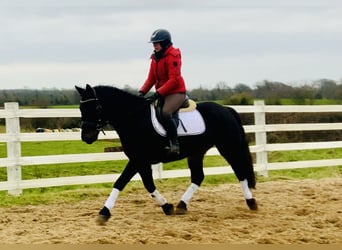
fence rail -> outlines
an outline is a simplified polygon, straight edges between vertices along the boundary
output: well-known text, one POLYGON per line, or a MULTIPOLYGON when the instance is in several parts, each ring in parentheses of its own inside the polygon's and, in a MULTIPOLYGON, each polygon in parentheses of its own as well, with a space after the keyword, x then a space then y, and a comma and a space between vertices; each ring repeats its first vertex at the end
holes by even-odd
MULTIPOLYGON (((77 109, 19 109, 18 103, 13 102, 9 103, 5 103, 5 108, 0 111, 0 118, 5 118, 6 124, 6 133, 0 134, 0 142, 7 142, 7 157, 0 159, 0 167, 7 167, 7 181, 0 182, 0 190, 7 190, 10 195, 17 195, 21 194, 23 189, 31 188, 84 184, 90 184, 112 182, 118 177, 118 174, 113 174, 48 178, 26 180, 22 180, 21 173, 21 166, 26 166, 44 164, 106 161, 113 160, 122 160, 127 159, 126 155, 122 152, 91 153, 83 154, 77 154, 59 155, 25 156, 21 156, 21 142, 32 141, 49 141, 72 140, 80 140, 80 132, 46 133, 21 133, 19 119, 24 118, 80 117, 80 111, 77 109)), ((278 143, 271 144, 267 142, 267 132, 284 131, 310 131, 333 130, 342 130, 342 123, 266 124, 266 113, 293 113, 342 112, 342 105, 312 105, 308 106, 300 105, 279 106, 273 105, 265 105, 263 101, 255 101, 254 105, 248 106, 233 106, 240 113, 254 113, 255 125, 244 125, 246 133, 255 133, 255 145, 250 146, 251 152, 256 154, 255 170, 261 174, 266 175, 268 170, 314 167, 331 166, 342 165, 342 159, 326 159, 305 161, 285 162, 275 162, 269 163, 267 153, 271 151, 303 150, 312 149, 342 148, 342 138, 336 141, 320 142, 278 143)), ((185 177, 191 175, 188 169, 162 171, 162 164, 157 164, 153 166, 154 178, 168 178, 185 177)), ((226 166, 204 168, 205 175, 211 175, 232 173, 232 170, 226 166)), ((114 130, 112 133, 100 134, 98 139, 116 139, 119 137, 114 130)), ((215 147, 207 151, 207 155, 220 155, 215 147)), ((137 174, 133 179, 140 179, 137 174)))

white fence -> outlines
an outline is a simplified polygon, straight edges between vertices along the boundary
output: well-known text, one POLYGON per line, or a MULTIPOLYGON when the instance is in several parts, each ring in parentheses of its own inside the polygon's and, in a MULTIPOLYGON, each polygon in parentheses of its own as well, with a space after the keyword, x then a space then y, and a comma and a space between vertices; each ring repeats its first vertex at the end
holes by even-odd
MULTIPOLYGON (((48 141, 71 140, 80 140, 80 132, 46 133, 20 133, 20 127, 19 118, 41 118, 64 117, 80 117, 80 111, 77 109, 19 109, 18 103, 10 102, 12 103, 5 103, 5 108, 0 111, 0 118, 5 118, 6 122, 6 133, 0 135, 0 142, 7 143, 7 158, 0 158, 0 167, 7 167, 7 181, 0 182, 0 190, 8 190, 8 194, 17 195, 22 194, 22 189, 44 187, 112 182, 118 177, 118 174, 112 174, 48 178, 26 180, 22 180, 21 171, 21 166, 26 166, 43 164, 67 163, 118 160, 128 159, 122 152, 113 152, 78 154, 38 156, 21 156, 21 142, 30 141, 48 141)), ((267 152, 272 151, 278 151, 316 149, 342 148, 342 138, 336 141, 322 142, 284 143, 267 144, 267 132, 278 131, 310 131, 333 130, 342 130, 342 123, 334 123, 270 124, 266 124, 266 113, 292 113, 297 112, 304 113, 308 112, 312 113, 323 112, 342 112, 342 105, 292 105, 288 106, 268 105, 264 105, 264 101, 255 101, 254 106, 233 106, 240 113, 254 113, 255 125, 244 125, 246 133, 255 133, 255 145, 250 146, 250 150, 256 154, 255 170, 260 174, 267 176, 267 171, 270 170, 328 166, 335 166, 342 165, 342 159, 331 159, 285 162, 268 162, 267 152)), ((161 164, 153 166, 154 178, 172 178, 190 176, 189 169, 163 171, 161 164)), ((212 167, 204 169, 206 175, 211 175, 232 173, 231 167, 222 166, 220 167, 212 167)), ((108 139, 119 138, 114 131, 106 133, 106 135, 100 134, 99 139, 108 139)), ((219 155, 215 147, 207 151, 207 155, 219 155)), ((132 179, 140 179, 137 175, 132 179)))

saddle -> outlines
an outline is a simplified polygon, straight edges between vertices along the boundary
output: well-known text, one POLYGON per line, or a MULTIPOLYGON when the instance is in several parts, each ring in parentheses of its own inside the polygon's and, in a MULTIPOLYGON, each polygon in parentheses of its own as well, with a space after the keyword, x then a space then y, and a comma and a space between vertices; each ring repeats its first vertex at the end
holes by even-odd
MULTIPOLYGON (((205 124, 202 116, 196 108, 197 106, 196 102, 188 98, 187 98, 181 106, 178 112, 174 113, 173 116, 178 122, 177 132, 178 136, 182 136, 197 135, 204 133, 205 129, 205 124)), ((162 136, 166 137, 166 132, 163 126, 160 121, 161 117, 160 113, 161 107, 157 100, 155 103, 150 105, 151 107, 151 120, 154 128, 156 132, 162 136)))
POLYGON ((197 106, 196 102, 191 99, 187 98, 186 99, 183 103, 179 110, 179 112, 189 112, 195 110, 197 106))

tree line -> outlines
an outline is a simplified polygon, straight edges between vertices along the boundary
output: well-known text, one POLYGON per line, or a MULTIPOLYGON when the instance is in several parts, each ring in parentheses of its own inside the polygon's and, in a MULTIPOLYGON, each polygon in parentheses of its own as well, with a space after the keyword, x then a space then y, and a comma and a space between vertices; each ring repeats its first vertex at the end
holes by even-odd
MULTIPOLYGON (((266 104, 282 104, 280 100, 288 98, 292 100, 294 104, 310 104, 310 100, 325 99, 333 99, 335 104, 342 104, 342 80, 339 82, 327 79, 321 79, 316 81, 298 86, 292 86, 284 83, 271 81, 264 81, 257 84, 254 89, 245 84, 237 84, 233 87, 229 87, 225 82, 221 82, 211 89, 199 87, 188 91, 189 97, 197 101, 218 101, 225 105, 245 105, 252 104, 254 99, 261 99, 265 100, 266 104)), ((50 89, 35 90, 29 89, 21 89, 19 90, 0 90, 0 99, 1 103, 10 102, 18 102, 20 106, 28 106, 40 108, 45 108, 56 105, 79 105, 79 95, 75 89, 66 90, 50 89)), ((316 141, 326 141, 339 140, 342 136, 342 130, 336 131, 304 131, 274 132, 268 134, 267 139, 269 143, 277 142, 316 141)), ((337 113, 317 113, 313 114, 295 113, 267 114, 267 123, 273 124, 300 123, 317 123, 342 122, 342 112, 337 113)), ((54 129, 76 128, 80 126, 80 118, 60 118, 21 118, 20 124, 22 131, 30 131, 35 130, 40 127, 54 129)), ((244 125, 249 125, 254 124, 254 118, 253 114, 239 114, 244 125)), ((137 90, 126 85, 123 89, 132 93, 137 93, 137 90)), ((247 134, 249 142, 254 140, 254 134, 247 134)), ((5 120, 0 118, 0 124, 4 126, 5 120)))
POLYGON ((215 100, 222 100, 223 104, 232 105, 245 105, 252 104, 255 99, 263 99, 268 104, 281 104, 281 99, 292 99, 295 104, 307 104, 307 100, 327 99, 340 100, 342 99, 342 79, 339 83, 335 81, 327 79, 322 79, 309 83, 303 84, 298 86, 294 86, 279 82, 265 80, 257 84, 255 88, 252 88, 245 84, 241 83, 232 88, 228 86, 225 82, 218 83, 215 88, 210 90, 208 89, 198 88, 191 91, 189 93, 191 97, 198 101, 215 100))
MULTIPOLYGON (((188 90, 189 97, 196 101, 215 101, 220 100, 222 104, 233 105, 245 105, 252 104, 254 99, 264 99, 267 104, 281 104, 280 100, 285 98, 292 99, 297 104, 308 104, 307 100, 327 99, 342 100, 342 79, 338 82, 330 79, 322 79, 311 82, 295 86, 279 82, 265 80, 257 84, 254 88, 242 83, 237 84, 232 88, 225 82, 219 82, 211 89, 200 87, 188 90)), ((74 88, 70 89, 24 89, 0 90, 0 103, 11 102, 18 102, 20 106, 33 106, 41 108, 45 108, 56 105, 74 105, 79 103, 79 95, 74 88)), ((132 93, 136 93, 138 91, 125 84, 123 89, 132 93)))

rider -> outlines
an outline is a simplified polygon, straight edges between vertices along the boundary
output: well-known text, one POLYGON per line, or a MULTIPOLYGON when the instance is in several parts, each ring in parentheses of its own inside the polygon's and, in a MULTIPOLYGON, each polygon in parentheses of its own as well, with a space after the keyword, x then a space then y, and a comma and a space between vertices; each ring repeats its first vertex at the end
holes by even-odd
POLYGON ((157 29, 151 34, 150 43, 153 43, 154 52, 151 56, 151 61, 148 76, 138 93, 143 96, 154 86, 156 91, 152 96, 147 98, 148 100, 152 102, 159 98, 162 104, 161 114, 162 116, 162 124, 167 133, 167 135, 170 141, 169 153, 175 154, 179 154, 179 144, 177 136, 177 123, 175 115, 186 99, 186 91, 185 82, 181 74, 181 53, 179 49, 174 47, 171 39, 171 35, 169 31, 165 29, 157 29))

